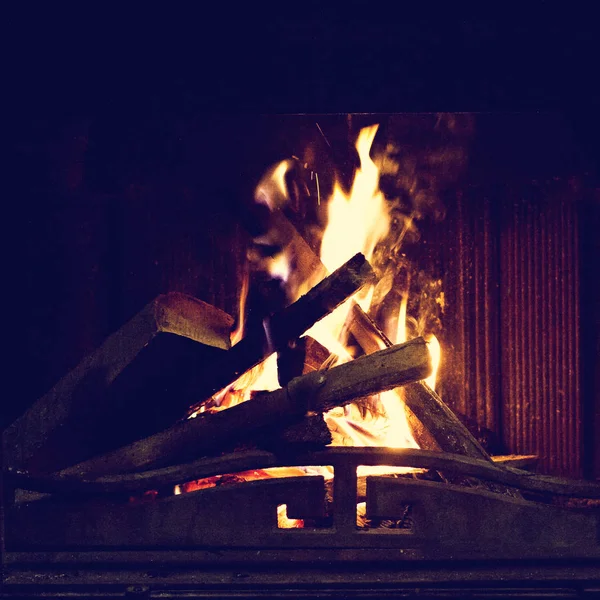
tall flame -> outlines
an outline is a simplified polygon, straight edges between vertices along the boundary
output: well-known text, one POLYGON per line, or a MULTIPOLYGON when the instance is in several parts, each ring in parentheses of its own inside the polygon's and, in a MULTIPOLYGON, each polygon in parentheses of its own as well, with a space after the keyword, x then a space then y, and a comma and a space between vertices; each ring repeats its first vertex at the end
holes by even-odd
MULTIPOLYGON (((355 146, 360 160, 349 194, 345 194, 337 181, 328 205, 328 222, 321 242, 321 260, 329 271, 336 269, 358 252, 362 252, 369 261, 372 257, 375 247, 389 233, 390 215, 385 198, 379 187, 379 169, 370 156, 370 151, 378 129, 378 124, 361 129, 355 146)), ((412 435, 406 416, 402 400, 398 393, 391 391, 380 394, 378 398, 379 411, 365 415, 357 406, 352 404, 342 409, 334 409, 324 416, 333 434, 333 445, 408 447, 418 447, 412 435)), ((330 315, 311 329, 308 333, 330 348, 325 331, 339 335, 351 306, 351 302, 346 302, 330 315)), ((354 299, 364 311, 368 311, 375 290, 371 286, 365 293, 356 295, 354 299)), ((390 472, 390 467, 374 468, 365 468, 368 473, 390 472)))
MULTIPOLYGON (((362 252, 368 260, 372 259, 376 246, 390 232, 390 212, 388 204, 379 187, 379 169, 369 154, 378 129, 378 124, 360 130, 356 144, 360 165, 355 174, 350 190, 347 195, 336 181, 327 208, 327 224, 322 237, 320 259, 330 273, 334 271, 358 252, 362 252)), ((356 403, 334 408, 323 416, 332 434, 332 446, 381 446, 395 448, 418 448, 406 414, 401 390, 390 390, 373 397, 373 410, 364 412, 356 403)), ((370 286, 344 303, 306 332, 329 350, 338 364, 352 360, 352 356, 343 343, 341 335, 353 302, 357 304, 368 314, 376 288, 370 286)), ((218 411, 250 399, 254 390, 273 390, 279 388, 276 353, 241 376, 238 380, 215 396, 209 410, 218 411)), ((289 300, 293 301, 317 283, 323 273, 301 273, 302 282, 292 267, 293 261, 288 247, 281 252, 263 261, 263 267, 272 277, 280 280, 284 286, 289 300)), ((291 161, 282 161, 268 171, 256 188, 255 199, 273 211, 280 210, 288 201, 285 177, 291 166, 291 161)), ((409 335, 407 326, 409 290, 402 291, 396 314, 398 320, 397 327, 391 334, 393 343, 407 342, 409 335)), ((441 358, 441 348, 436 335, 418 329, 426 339, 432 360, 432 373, 424 382, 435 390, 437 373, 441 358)), ((244 334, 244 319, 249 280, 246 272, 240 297, 238 326, 232 337, 232 344, 238 343, 244 334)), ((386 466, 359 466, 358 475, 388 474, 410 471, 411 469, 386 466)), ((238 474, 250 479, 296 475, 297 471, 283 473, 275 469, 264 469, 260 473, 238 474)), ((302 523, 287 518, 285 505, 279 505, 278 510, 279 527, 299 527, 302 523)), ((320 474, 328 478, 334 476, 330 467, 309 467, 299 471, 320 474)), ((209 479, 193 483, 188 489, 200 489, 207 485, 215 485, 209 479)), ((187 490, 178 486, 176 493, 187 490)), ((400 238, 406 234, 406 223, 400 238)), ((198 412, 206 410, 204 405, 198 412)))
POLYGON ((249 271, 246 269, 243 276, 238 307, 238 321, 237 326, 230 336, 232 346, 238 342, 243 338, 245 329, 245 310, 249 289, 249 271))
POLYGON ((379 188, 379 169, 371 159, 369 153, 379 126, 374 125, 361 130, 356 143, 356 147, 360 161, 360 166, 355 175, 349 196, 345 195, 339 183, 335 184, 332 196, 328 206, 328 223, 322 239, 321 248, 321 260, 330 272, 337 269, 358 252, 362 252, 369 261, 372 257, 375 246, 389 232, 389 212, 383 195, 379 188))
MULTIPOLYGON (((320 259, 329 272, 338 268, 358 252, 362 252, 368 260, 372 259, 375 247, 390 231, 390 214, 387 202, 379 187, 379 169, 369 154, 378 129, 378 124, 361 129, 356 142, 356 148, 360 161, 349 192, 345 194, 339 182, 335 183, 327 208, 328 221, 322 237, 320 259)), ((404 447, 418 448, 408 423, 401 394, 397 389, 379 394, 374 398, 376 410, 366 413, 354 404, 331 410, 324 416, 332 433, 333 445, 404 447)), ((335 355, 337 364, 353 359, 340 339, 353 301, 368 313, 375 289, 371 286, 344 303, 306 332, 335 355)), ((275 354, 245 374, 215 397, 216 403, 214 410, 220 410, 252 398, 252 390, 273 390, 279 387, 275 354)), ((283 161, 269 170, 257 188, 255 198, 275 211, 286 203, 285 177, 290 165, 289 161, 283 161)), ((291 272, 290 258, 285 250, 264 262, 264 267, 271 275, 286 284, 291 272)), ((398 309, 398 326, 394 342, 400 343, 408 340, 407 323, 408 295, 403 293, 398 309)), ((434 368, 426 383, 435 389, 435 379, 441 353, 439 342, 435 336, 429 335, 427 339, 434 368)), ((243 335, 243 318, 249 281, 245 277, 240 300, 240 324, 231 342, 236 343, 243 335)), ((389 467, 364 467, 366 474, 397 471, 389 467)), ((287 290, 288 297, 293 300, 306 290, 287 290)), ((309 288, 316 282, 306 282, 309 288)))

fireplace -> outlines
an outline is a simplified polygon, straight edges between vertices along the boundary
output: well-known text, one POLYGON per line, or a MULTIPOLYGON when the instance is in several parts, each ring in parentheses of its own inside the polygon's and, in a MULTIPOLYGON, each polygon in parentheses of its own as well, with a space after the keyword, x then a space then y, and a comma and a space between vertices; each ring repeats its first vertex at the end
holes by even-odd
MULTIPOLYGON (((42 208, 32 227, 30 253, 48 257, 32 274, 56 292, 28 330, 32 378, 21 408, 11 408, 4 434, 6 585, 12 595, 106 594, 146 597, 362 596, 367 597, 460 596, 469 588, 484 597, 583 597, 599 591, 599 520, 598 455, 594 423, 598 414, 595 289, 589 280, 598 211, 597 185, 559 118, 553 115, 412 114, 408 115, 300 115, 171 121, 171 131, 150 134, 142 123, 118 143, 104 123, 80 124, 79 135, 70 134, 47 183, 56 201, 42 208), (399 401, 406 407, 400 432, 387 424, 375 432, 364 418, 377 413, 367 401, 396 393, 383 412, 389 416, 399 401), (336 197, 343 208, 330 248, 337 252, 347 240, 359 243, 338 260, 325 257, 325 226, 336 197), (374 239, 350 229, 351 214, 343 207, 366 198, 371 204, 356 211, 359 225, 386 226, 374 239), (310 327, 353 295, 333 335, 310 327), (261 364, 249 383, 236 378, 261 364), (355 406, 355 413, 334 414, 341 405, 355 406), (435 377, 436 345, 443 356, 435 377), (68 372, 50 395, 44 392, 68 372)), ((37 149, 40 165, 50 155, 37 149)))

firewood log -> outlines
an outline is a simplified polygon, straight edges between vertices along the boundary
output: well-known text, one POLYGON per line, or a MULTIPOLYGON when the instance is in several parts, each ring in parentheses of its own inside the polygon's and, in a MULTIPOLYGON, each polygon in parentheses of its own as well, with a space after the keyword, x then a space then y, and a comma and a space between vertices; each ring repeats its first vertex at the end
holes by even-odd
MULTIPOLYGON (((490 460, 487 453, 439 397, 421 382, 405 388, 407 413, 412 426, 421 441, 425 443, 427 448, 462 454, 468 456, 490 460)), ((393 345, 389 339, 364 312, 358 304, 354 304, 350 311, 345 328, 351 333, 365 352, 369 354, 393 345)), ((281 212, 272 214, 271 218, 276 218, 278 226, 285 230, 287 239, 293 239, 295 252, 301 254, 303 263, 321 271, 323 266, 318 258, 293 225, 281 212)))
POLYGON ((251 439, 257 434, 262 434, 268 426, 283 428, 301 420, 309 411, 321 413, 371 395, 422 379, 428 375, 431 369, 430 358, 424 341, 420 338, 346 363, 326 371, 316 371, 294 379, 285 388, 258 395, 251 400, 214 414, 204 414, 177 424, 171 428, 102 456, 97 457, 64 470, 60 473, 93 476, 137 471, 191 460, 203 455, 216 454, 230 443, 251 439))
POLYGON ((317 341, 313 338, 309 336, 305 336, 293 342, 278 352, 277 362, 278 378, 280 385, 284 386, 295 377, 314 371, 320 370, 332 354, 317 341))
POLYGON ((386 335, 382 332, 368 315, 363 310, 356 302, 351 308, 346 325, 347 330, 352 334, 365 353, 370 354, 377 351, 391 346, 392 343, 386 335))
POLYGON ((257 447, 281 453, 293 452, 314 449, 322 448, 331 443, 332 439, 331 433, 326 424, 322 414, 311 414, 296 423, 294 423, 280 431, 258 437, 256 443, 257 447))
POLYGON ((220 310, 194 298, 176 292, 158 297, 112 335, 94 352, 85 358, 47 393, 37 401, 2 434, 5 464, 40 472, 51 472, 108 451, 161 430, 183 417, 188 406, 182 398, 182 387, 190 375, 217 354, 225 354, 230 345, 230 332, 234 319, 220 310))
MULTIPOLYGON (((207 458, 202 458, 186 463, 149 471, 86 478, 60 474, 40 475, 8 468, 4 469, 3 476, 7 486, 47 493, 74 495, 129 495, 153 489, 170 489, 178 483, 200 479, 226 473, 236 473, 250 470, 289 466, 323 465, 342 466, 349 461, 355 465, 387 465, 409 467, 428 470, 432 479, 439 480, 432 471, 440 471, 512 486, 527 492, 583 499, 600 499, 600 483, 582 480, 564 479, 531 473, 515 467, 505 460, 491 462, 457 455, 409 448, 398 449, 370 447, 350 448, 331 447, 315 452, 278 455, 265 451, 254 450, 243 451, 207 458)), ((529 461, 533 456, 500 458, 520 461, 524 459, 529 461)))
POLYGON ((359 253, 291 305, 265 320, 263 329, 248 335, 232 347, 230 351, 198 372, 188 383, 186 394, 189 406, 206 399, 233 382, 241 375, 275 352, 285 347, 300 336, 316 322, 327 315, 366 284, 374 280, 374 273, 367 260, 359 253))
POLYGON ((488 454, 469 432, 466 428, 435 392, 425 384, 420 381, 403 388, 402 392, 405 404, 421 422, 435 440, 442 451, 491 460, 488 454))

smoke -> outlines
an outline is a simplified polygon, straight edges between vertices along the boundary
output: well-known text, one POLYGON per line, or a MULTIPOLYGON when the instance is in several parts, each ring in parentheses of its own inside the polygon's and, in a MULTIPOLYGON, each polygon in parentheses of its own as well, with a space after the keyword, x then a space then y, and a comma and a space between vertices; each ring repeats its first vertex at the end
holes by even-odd
POLYGON ((380 188, 388 203, 391 220, 389 234, 377 247, 371 262, 379 278, 373 297, 371 316, 393 340, 398 326, 397 306, 407 300, 405 331, 406 339, 429 334, 439 335, 442 329, 442 315, 444 311, 444 297, 441 278, 433 273, 429 264, 422 265, 407 257, 407 246, 417 245, 421 238, 421 225, 426 220, 438 222, 445 218, 444 194, 461 176, 468 164, 469 147, 474 131, 474 119, 472 115, 460 114, 438 114, 416 115, 393 115, 383 123, 373 151, 375 161, 380 170, 380 188))
POLYGON ((388 261, 396 262, 407 244, 416 243, 420 238, 419 222, 428 218, 438 222, 444 219, 446 211, 443 201, 443 194, 463 173, 468 163, 468 150, 474 131, 474 119, 473 115, 440 113, 421 115, 391 115, 383 125, 377 140, 374 159, 380 170, 380 187, 390 206, 391 222, 390 233, 379 247, 374 259, 374 267, 384 273, 388 261))

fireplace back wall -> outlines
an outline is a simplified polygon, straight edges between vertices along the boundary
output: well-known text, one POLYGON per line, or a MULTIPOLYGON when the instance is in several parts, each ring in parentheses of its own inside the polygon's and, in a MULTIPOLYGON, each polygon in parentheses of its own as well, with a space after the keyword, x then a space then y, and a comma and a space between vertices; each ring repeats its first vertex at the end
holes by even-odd
POLYGON ((452 347, 452 360, 457 369, 449 378, 447 395, 456 411, 495 433, 498 451, 539 455, 541 471, 568 476, 583 476, 584 456, 582 365, 580 330, 580 268, 578 204, 583 202, 572 182, 559 179, 541 182, 519 181, 493 189, 476 186, 460 192, 455 204, 455 214, 449 217, 455 237, 447 240, 449 256, 445 289, 449 295, 446 334, 452 347))
MULTIPOLYGON (((158 294, 174 290, 192 294, 236 316, 242 262, 248 237, 241 225, 240 210, 265 168, 277 160, 299 153, 319 135, 313 116, 234 118, 172 115, 138 108, 76 121, 35 124, 23 133, 19 152, 23 201, 29 210, 23 232, 24 299, 20 307, 25 325, 20 355, 31 373, 2 417, 6 425, 112 332, 158 294)), ((469 421, 492 432, 494 448, 506 452, 539 455, 542 472, 574 476, 600 476, 593 420, 600 411, 595 376, 597 364, 597 290, 586 277, 595 256, 593 223, 598 213, 597 185, 561 122, 553 115, 477 115, 468 168, 460 180, 444 191, 447 218, 440 223, 423 223, 421 254, 442 277, 446 300, 441 337, 446 362, 440 386, 445 400, 469 421)), ((317 119, 335 146, 351 139, 362 122, 385 122, 386 117, 353 116, 350 136, 347 117, 335 115, 317 119)))

